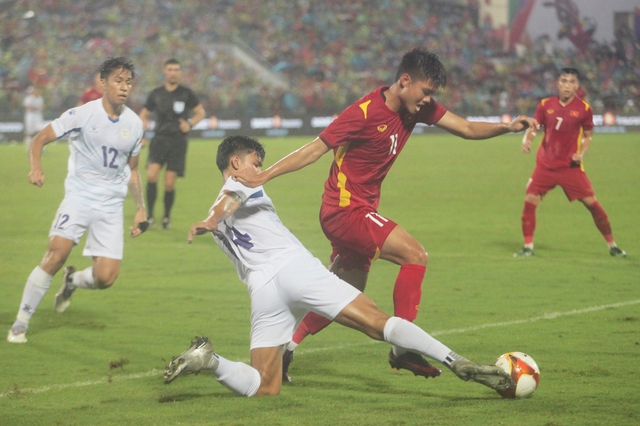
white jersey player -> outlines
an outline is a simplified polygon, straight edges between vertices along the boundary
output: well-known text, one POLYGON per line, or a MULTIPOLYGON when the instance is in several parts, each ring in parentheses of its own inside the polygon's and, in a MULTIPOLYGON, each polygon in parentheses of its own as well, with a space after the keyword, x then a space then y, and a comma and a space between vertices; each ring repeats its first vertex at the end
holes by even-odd
POLYGON ((443 363, 462 379, 476 381, 497 390, 505 389, 512 385, 510 376, 499 367, 473 363, 455 353, 414 324, 397 317, 390 317, 378 309, 371 299, 323 267, 320 261, 311 255, 281 222, 271 201, 262 187, 249 188, 233 180, 234 173, 249 168, 260 169, 265 151, 260 143, 246 136, 229 136, 218 147, 217 164, 223 175, 224 185, 206 220, 193 224, 188 237, 189 243, 196 236, 212 232, 217 243, 233 262, 242 281, 247 284, 251 298, 251 365, 230 361, 214 353, 210 340, 205 337, 197 338, 187 350, 173 359, 164 372, 165 382, 169 383, 181 375, 209 371, 225 386, 238 394, 246 396, 279 394, 282 383, 282 353, 285 345, 289 342, 296 327, 306 313, 312 311, 362 332, 375 339, 389 342, 410 351, 431 357, 443 363))
POLYGON ((27 94, 23 101, 23 106, 25 110, 24 115, 24 140, 27 151, 29 150, 29 146, 33 136, 43 128, 44 120, 43 116, 44 100, 40 93, 38 87, 30 86, 27 90, 27 94))
POLYGON ((43 146, 68 134, 70 152, 67 177, 65 181, 65 197, 58 209, 49 234, 49 245, 42 262, 31 273, 26 283, 17 317, 7 336, 8 342, 25 344, 29 321, 49 288, 53 277, 63 266, 71 251, 86 231, 87 237, 83 254, 93 259, 92 266, 78 272, 71 266, 65 268, 62 286, 55 298, 55 310, 61 313, 69 306, 71 296, 76 288, 103 289, 110 287, 118 276, 123 252, 123 202, 129 188, 135 201, 137 209, 130 235, 136 237, 146 230, 147 223, 138 165, 142 134, 142 123, 138 116, 125 105, 131 90, 134 73, 133 64, 123 57, 106 60, 100 69, 103 98, 69 110, 38 133, 33 140, 29 151, 31 166, 29 181, 40 188, 45 182, 41 161, 43 146))

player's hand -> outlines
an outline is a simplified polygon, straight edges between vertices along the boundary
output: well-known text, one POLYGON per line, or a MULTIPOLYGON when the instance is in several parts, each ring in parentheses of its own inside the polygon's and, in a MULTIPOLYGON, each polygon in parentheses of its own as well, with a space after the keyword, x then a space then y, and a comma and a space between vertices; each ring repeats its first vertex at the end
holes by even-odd
POLYGON ((250 188, 255 188, 264 184, 265 182, 261 177, 262 173, 255 168, 251 167, 247 167, 242 170, 235 170, 232 175, 232 178, 236 181, 250 188))
POLYGON ((135 237, 139 236, 147 230, 149 226, 149 222, 147 220, 146 212, 143 210, 138 210, 134 217, 134 225, 130 229, 130 236, 135 237))
POLYGON ((143 148, 147 146, 148 144, 148 139, 146 138, 142 138, 141 141, 141 147, 143 148))
POLYGON ((181 118, 179 118, 179 126, 182 133, 188 133, 191 129, 192 128, 190 124, 185 120, 181 118))
POLYGON ((40 168, 36 170, 31 170, 28 176, 30 183, 35 185, 39 187, 42 187, 45 181, 45 177, 43 172, 40 168))
POLYGON ((196 235, 203 235, 210 232, 215 231, 218 227, 215 225, 211 225, 206 222, 200 222, 193 224, 189 232, 187 240, 190 245, 196 235))
POLYGON ((525 130, 529 128, 537 131, 539 126, 536 120, 530 117, 524 116, 525 115, 520 115, 510 123, 508 127, 510 132, 516 133, 525 130))

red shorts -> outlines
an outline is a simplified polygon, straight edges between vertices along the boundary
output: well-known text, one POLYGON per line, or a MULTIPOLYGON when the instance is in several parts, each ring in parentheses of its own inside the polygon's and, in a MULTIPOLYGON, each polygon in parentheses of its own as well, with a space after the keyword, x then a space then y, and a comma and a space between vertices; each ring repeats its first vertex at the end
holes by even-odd
POLYGON ((572 168, 565 168, 556 170, 552 170, 536 167, 526 187, 526 194, 530 194, 543 196, 557 185, 561 186, 570 201, 595 196, 594 191, 590 182, 585 172, 578 167, 572 168))
POLYGON ((348 208, 332 206, 323 203, 320 212, 320 222, 322 229, 332 246, 332 253, 331 257, 332 261, 336 255, 340 255, 340 268, 350 270, 356 268, 368 272, 372 261, 378 258, 381 249, 388 236, 397 225, 395 222, 380 215, 373 208, 364 206, 348 207, 348 208))

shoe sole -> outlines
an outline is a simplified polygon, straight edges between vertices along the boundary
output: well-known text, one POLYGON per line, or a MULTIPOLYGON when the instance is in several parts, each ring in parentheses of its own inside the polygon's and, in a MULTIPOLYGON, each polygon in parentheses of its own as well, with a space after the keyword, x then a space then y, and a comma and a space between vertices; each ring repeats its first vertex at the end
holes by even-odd
POLYGON ((59 313, 63 313, 67 309, 70 304, 70 298, 64 300, 64 290, 66 289, 68 276, 76 271, 75 267, 70 266, 65 268, 63 275, 63 282, 61 287, 59 291, 55 296, 54 305, 54 310, 59 313))
POLYGON ((411 372, 416 376, 421 376, 427 378, 435 378, 441 375, 441 370, 430 364, 430 368, 423 365, 417 364, 407 361, 403 361, 402 365, 390 356, 389 359, 389 363, 392 368, 398 370, 403 369, 407 370, 411 372), (429 371, 425 371, 425 367, 429 369, 429 371))

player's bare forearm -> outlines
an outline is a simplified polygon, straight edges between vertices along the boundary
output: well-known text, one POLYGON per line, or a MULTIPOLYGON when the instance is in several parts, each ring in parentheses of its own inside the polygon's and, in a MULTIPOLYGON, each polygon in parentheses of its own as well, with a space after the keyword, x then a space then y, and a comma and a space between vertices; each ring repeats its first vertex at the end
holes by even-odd
POLYGON ((136 212, 134 216, 134 224, 130 229, 131 231, 130 236, 137 237, 148 229, 149 224, 147 220, 141 178, 138 168, 138 156, 129 158, 129 165, 131 169, 131 174, 128 186, 129 191, 136 205, 136 212))
POLYGON ((588 150, 592 142, 593 130, 587 130, 589 131, 584 131, 584 135, 582 141, 581 140, 580 152, 573 155, 573 156, 572 160, 577 161, 581 161, 588 150))
POLYGON ((198 104, 194 109, 194 114, 192 118, 189 121, 192 127, 194 126, 204 118, 206 113, 202 104, 198 104))
POLYGON ((210 210, 209 215, 204 221, 194 223, 191 228, 188 237, 188 243, 191 243, 195 235, 202 235, 216 230, 219 223, 226 219, 242 205, 242 200, 235 192, 229 191, 224 191, 216 200, 216 201, 210 210))
POLYGON ((245 169, 242 174, 235 176, 236 180, 249 187, 256 187, 262 185, 276 177, 285 174, 296 171, 316 162, 322 155, 329 151, 328 147, 320 138, 316 138, 315 140, 307 144, 278 161, 260 173, 256 173, 249 169, 245 169))
POLYGON ((30 145, 29 152, 29 158, 31 170, 28 176, 29 182, 41 188, 44 183, 45 177, 42 169, 41 158, 44 146, 49 143, 58 139, 51 125, 49 124, 34 137, 30 145))
POLYGON ((537 134, 536 129, 532 128, 529 128, 525 133, 522 142, 521 150, 525 153, 529 153, 531 150, 532 142, 536 135, 537 134))
POLYGON ((469 121, 449 111, 447 111, 443 117, 435 125, 455 135, 465 139, 476 140, 488 139, 497 136, 513 132, 519 132, 528 128, 537 128, 537 123, 534 119, 524 116, 519 116, 510 123, 501 123, 475 122, 469 121))

